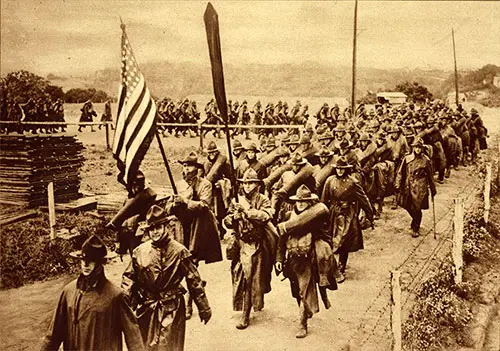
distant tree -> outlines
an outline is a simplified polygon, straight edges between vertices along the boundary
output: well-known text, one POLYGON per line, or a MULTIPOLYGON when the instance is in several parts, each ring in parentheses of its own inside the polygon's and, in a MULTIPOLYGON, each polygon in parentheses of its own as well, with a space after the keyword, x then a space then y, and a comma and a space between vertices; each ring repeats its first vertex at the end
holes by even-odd
POLYGON ((82 103, 88 100, 99 103, 105 102, 109 97, 107 93, 101 90, 97 90, 93 88, 84 89, 80 88, 74 88, 67 91, 64 98, 65 102, 70 103, 82 103))
POLYGON ((397 85, 394 89, 394 91, 402 92, 406 94, 410 100, 416 103, 420 103, 424 102, 428 99, 432 99, 433 95, 430 92, 427 87, 421 85, 417 82, 411 83, 406 81, 397 85))
POLYGON ((47 87, 45 91, 49 94, 52 100, 53 101, 54 101, 60 98, 64 100, 64 97, 65 95, 62 88, 58 86, 56 86, 49 84, 47 87))
POLYGON ((35 99, 45 97, 47 93, 47 88, 49 85, 49 81, 28 71, 21 70, 9 73, 1 80, 2 90, 1 88, 2 98, 18 98, 20 103, 24 103, 28 101, 30 97, 35 99))

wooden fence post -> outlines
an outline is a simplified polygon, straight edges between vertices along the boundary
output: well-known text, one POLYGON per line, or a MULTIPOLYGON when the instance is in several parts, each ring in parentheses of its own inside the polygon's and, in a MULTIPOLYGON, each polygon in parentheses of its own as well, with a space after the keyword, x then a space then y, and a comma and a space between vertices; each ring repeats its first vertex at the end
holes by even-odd
POLYGON ((50 228, 50 239, 53 240, 56 238, 55 228, 56 222, 55 206, 54 191, 54 186, 53 182, 50 182, 47 187, 48 199, 49 224, 50 228))
POLYGON ((454 200, 455 206, 454 221, 453 244, 452 253, 455 271, 454 278, 455 284, 459 284, 462 282, 463 262, 463 247, 464 225, 464 198, 455 198, 454 200))
POLYGON ((392 289, 391 294, 391 316, 392 338, 392 351, 402 351, 402 334, 401 327, 402 329, 401 308, 401 298, 400 271, 391 271, 391 285, 392 289))
POLYGON ((110 144, 109 126, 109 124, 107 121, 105 124, 105 128, 106 144, 106 150, 110 151, 109 150, 111 149, 110 144))
POLYGON ((500 190, 500 141, 498 145, 497 162, 497 188, 499 192, 500 190))
POLYGON ((486 173, 484 191, 484 223, 488 223, 489 218, 490 202, 491 182, 492 174, 492 164, 487 162, 486 167, 486 173))
POLYGON ((201 125, 201 121, 199 121, 198 124, 197 128, 199 135, 200 146, 200 150, 203 150, 204 147, 203 142, 203 130, 201 125))

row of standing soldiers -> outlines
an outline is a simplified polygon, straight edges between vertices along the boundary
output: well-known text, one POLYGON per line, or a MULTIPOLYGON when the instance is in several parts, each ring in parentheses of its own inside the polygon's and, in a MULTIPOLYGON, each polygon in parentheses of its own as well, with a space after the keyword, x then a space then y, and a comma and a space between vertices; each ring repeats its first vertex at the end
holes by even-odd
MULTIPOLYGON (((59 122, 64 123, 64 107, 62 99, 53 100, 48 96, 36 99, 30 97, 26 103, 20 103, 20 98, 8 99, 3 99, 0 103, 0 121, 21 122, 59 122)), ((40 132, 51 133, 59 131, 64 132, 66 127, 64 124, 57 126, 34 124, 28 125, 27 129, 34 133, 40 132)), ((21 132, 23 128, 17 123, 11 124, 4 124, 1 129, 1 133, 21 132)))

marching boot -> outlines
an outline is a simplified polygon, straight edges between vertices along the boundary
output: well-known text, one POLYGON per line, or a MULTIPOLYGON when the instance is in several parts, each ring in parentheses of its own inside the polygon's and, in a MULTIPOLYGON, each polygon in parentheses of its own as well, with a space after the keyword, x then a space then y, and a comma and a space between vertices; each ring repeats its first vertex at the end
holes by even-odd
POLYGON ((188 302, 186 308, 186 320, 187 320, 191 319, 193 311, 193 306, 192 308, 193 300, 191 294, 188 293, 188 302))
POLYGON ((451 168, 447 168, 445 171, 445 178, 450 178, 451 172, 451 168))
POLYGON ((394 210, 398 208, 397 197, 395 194, 394 196, 391 208, 392 209, 394 210))
POLYGON ((300 319, 298 331, 296 335, 296 338, 305 338, 307 335, 307 314, 303 303, 301 303, 300 308, 300 319))
POLYGON ((327 291, 326 287, 319 287, 320 295, 326 309, 328 309, 331 307, 331 303, 330 303, 328 298, 327 291))
POLYGON ((243 303, 243 308, 242 315, 240 321, 236 326, 237 329, 241 330, 246 329, 249 325, 249 321, 252 304, 251 306, 251 292, 249 291, 245 291, 245 295, 243 303))

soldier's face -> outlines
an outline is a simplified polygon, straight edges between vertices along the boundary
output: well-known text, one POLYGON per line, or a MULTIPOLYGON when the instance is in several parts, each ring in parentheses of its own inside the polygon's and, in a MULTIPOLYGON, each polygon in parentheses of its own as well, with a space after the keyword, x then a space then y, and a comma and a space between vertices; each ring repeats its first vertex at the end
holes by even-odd
POLYGON ((337 176, 339 177, 343 177, 345 174, 346 170, 343 168, 336 168, 335 171, 337 176))
POLYGON ((296 208, 299 213, 304 211, 311 206, 310 202, 308 201, 297 201, 296 204, 296 208))
POLYGON ((321 156, 319 159, 319 160, 321 164, 322 165, 326 165, 328 163, 329 157, 325 156, 321 156))
POLYGON ((81 271, 84 276, 88 276, 92 273, 96 266, 96 262, 91 261, 82 259, 81 262, 81 271))
POLYGON ((391 136, 392 140, 397 140, 399 137, 399 133, 391 133, 391 136))
POLYGON ((218 151, 213 151, 215 152, 209 152, 208 155, 208 159, 211 161, 215 161, 218 155, 218 151))
POLYGON ((183 174, 187 175, 196 172, 196 166, 185 163, 184 165, 183 163, 183 174))
POLYGON ((289 149, 291 153, 295 152, 297 149, 299 145, 297 144, 289 144, 289 149))
POLYGON ((162 239, 165 233, 165 226, 164 224, 153 227, 149 230, 149 234, 152 240, 152 241, 156 242, 162 239))
POLYGON ((254 150, 247 150, 247 158, 250 160, 254 160, 256 158, 256 154, 254 150))
POLYGON ((420 155, 422 151, 422 147, 420 146, 415 146, 414 149, 415 154, 420 155))
POLYGON ((364 150, 366 149, 369 144, 369 141, 367 140, 364 140, 360 141, 361 148, 364 150))
POLYGON ((253 192, 253 191, 258 185, 257 183, 253 182, 246 182, 244 183, 243 184, 243 190, 247 195, 253 192))
POLYGON ((293 164, 292 167, 292 169, 294 173, 298 173, 302 166, 302 165, 293 164))

